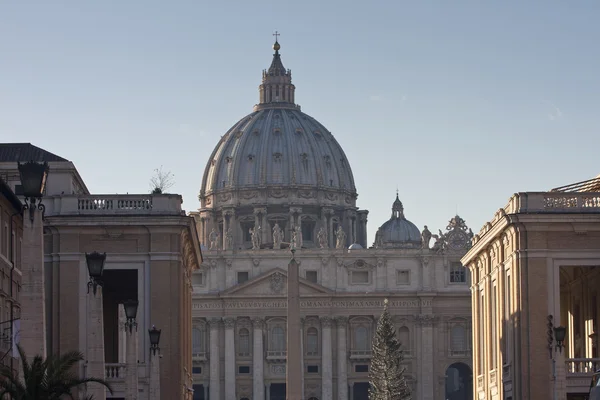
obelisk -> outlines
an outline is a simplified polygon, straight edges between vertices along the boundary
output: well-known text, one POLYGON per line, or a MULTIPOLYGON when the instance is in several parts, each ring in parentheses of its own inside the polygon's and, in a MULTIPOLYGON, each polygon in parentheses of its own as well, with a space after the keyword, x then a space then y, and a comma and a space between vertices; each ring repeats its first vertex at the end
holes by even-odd
MULTIPOLYGON (((298 264, 293 255, 288 267, 287 286, 287 354, 286 377, 286 400, 302 400, 302 387, 301 346, 301 335, 299 287, 299 275, 298 264)), ((292 256, 296 250, 292 248, 292 256)))

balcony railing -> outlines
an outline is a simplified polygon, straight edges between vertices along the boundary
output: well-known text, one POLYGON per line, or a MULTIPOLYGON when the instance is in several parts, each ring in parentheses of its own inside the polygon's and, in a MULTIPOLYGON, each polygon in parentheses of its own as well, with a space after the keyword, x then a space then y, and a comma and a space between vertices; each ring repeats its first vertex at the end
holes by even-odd
POLYGON ((209 358, 208 357, 206 352, 196 352, 192 353, 192 360, 195 361, 205 361, 209 358))
POLYGON ((181 196, 176 194, 146 195, 120 195, 64 195, 45 198, 44 203, 46 207, 45 211, 47 216, 70 215, 181 215, 183 211, 181 208, 182 200, 181 196))
POLYGON ((450 349, 449 351, 449 355, 452 357, 470 357, 471 355, 471 351, 470 349, 464 350, 456 350, 450 349))
POLYGON ((122 381, 125 379, 126 371, 126 363, 106 363, 105 366, 105 377, 108 382, 115 381, 122 381))
POLYGON ((370 359, 372 356, 372 351, 370 350, 351 350, 350 353, 350 359, 370 359))
POLYGON ((274 351, 267 351, 267 359, 273 360, 280 359, 286 359, 287 357, 287 351, 282 351, 276 350, 274 351))
POLYGON ((572 358, 566 360, 566 366, 567 376, 591 376, 592 373, 600 369, 600 358, 572 358))

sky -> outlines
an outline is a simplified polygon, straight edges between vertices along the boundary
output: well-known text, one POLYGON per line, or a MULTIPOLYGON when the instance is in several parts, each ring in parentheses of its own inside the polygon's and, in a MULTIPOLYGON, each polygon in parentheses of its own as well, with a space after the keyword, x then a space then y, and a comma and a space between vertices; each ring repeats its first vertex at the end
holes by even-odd
POLYGON ((187 212, 200 207, 197 198, 207 160, 222 135, 257 103, 261 71, 271 65, 273 32, 280 31, 282 62, 293 71, 297 103, 330 130, 344 149, 354 174, 360 209, 369 209, 369 243, 380 225, 389 219, 397 189, 408 219, 418 226, 442 231, 457 212, 476 233, 515 192, 546 190, 599 175, 598 148, 600 141, 600 23, 600 1, 473 1, 284 1, 116 0, 94 1, 0 0, 0 142, 29 142, 73 161, 92 194, 148 193, 155 168, 173 172, 175 183, 170 192, 181 193, 187 212))

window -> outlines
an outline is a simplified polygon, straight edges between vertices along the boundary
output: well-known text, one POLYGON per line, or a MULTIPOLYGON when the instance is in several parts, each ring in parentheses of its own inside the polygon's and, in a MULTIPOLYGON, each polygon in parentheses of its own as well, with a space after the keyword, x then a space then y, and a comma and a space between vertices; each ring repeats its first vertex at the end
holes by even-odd
POLYGON ((365 284, 369 283, 369 272, 367 271, 352 271, 351 275, 353 284, 365 284))
POLYGON ((272 328, 272 350, 275 351, 285 351, 286 349, 286 340, 285 333, 283 328, 279 326, 277 326, 272 328))
POLYGON ((318 365, 308 365, 307 368, 307 373, 319 373, 319 369, 318 365))
POLYGON ((195 374, 201 374, 202 372, 202 368, 198 366, 193 366, 192 369, 192 373, 195 374))
POLYGON ((401 345, 402 350, 406 352, 410 352, 410 335, 409 328, 405 326, 398 328, 398 338, 401 345))
POLYGON ((368 365, 355 365, 355 372, 361 373, 365 373, 368 372, 368 365))
POLYGON ((307 330, 307 355, 317 355, 318 353, 318 332, 316 328, 312 327, 307 330))
POLYGON ((205 331, 203 327, 194 327, 192 330, 192 351, 194 355, 198 354, 199 355, 205 352, 205 331))
POLYGON ((318 277, 317 272, 316 270, 312 270, 308 271, 308 269, 305 273, 306 279, 311 282, 313 283, 317 283, 318 277))
POLYGON ((246 356, 250 355, 250 346, 249 333, 248 329, 244 328, 243 328, 239 330, 238 337, 238 355, 241 356, 246 356))
POLYGON ((465 269, 460 262, 451 262, 450 267, 450 283, 466 283, 466 273, 465 269))
POLYGON ((238 373, 241 374, 249 374, 250 372, 250 366, 239 366, 238 369, 238 373))
POLYGON ((409 285, 410 283, 410 271, 408 270, 400 270, 398 271, 397 272, 397 285, 409 285))
POLYGON ((490 367, 492 370, 496 369, 497 351, 497 323, 496 319, 497 315, 496 311, 497 297, 497 288, 495 282, 492 287, 491 306, 491 325, 490 330, 491 336, 491 340, 489 343, 491 347, 490 367))
POLYGON ((359 326, 355 328, 355 341, 354 345, 356 350, 363 351, 369 350, 368 331, 366 327, 362 326, 359 326))
POLYGON ((244 282, 248 281, 249 277, 249 273, 246 271, 241 271, 237 273, 237 283, 240 284, 244 283, 244 282))
POLYGON ((201 273, 194 273, 192 276, 192 284, 195 286, 202 286, 203 284, 203 274, 201 273))
POLYGON ((314 241, 313 235, 314 229, 314 222, 310 221, 303 221, 301 222, 302 230, 302 239, 303 241, 307 241, 309 242, 314 241))
POLYGON ((451 330, 451 349, 452 353, 463 353, 467 350, 466 341, 466 335, 465 328, 460 325, 454 325, 451 330))

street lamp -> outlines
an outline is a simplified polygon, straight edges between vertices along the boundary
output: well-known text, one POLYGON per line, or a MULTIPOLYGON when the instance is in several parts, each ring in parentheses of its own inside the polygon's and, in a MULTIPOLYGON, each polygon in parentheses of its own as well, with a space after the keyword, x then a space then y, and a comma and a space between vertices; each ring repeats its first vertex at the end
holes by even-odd
POLYGON ((87 285, 88 287, 88 294, 91 287, 93 290, 94 296, 96 293, 97 287, 103 285, 102 280, 102 276, 106 257, 106 253, 100 253, 95 251, 91 253, 86 253, 86 259, 90 280, 87 285))
POLYGON ((560 326, 558 327, 554 327, 554 334, 556 342, 556 349, 557 349, 561 352, 562 352, 563 344, 566 334, 566 327, 560 326))
POLYGON ((137 325, 136 318, 139 301, 137 300, 129 299, 123 303, 126 316, 127 320, 126 323, 126 327, 128 327, 131 333, 135 326, 137 331, 137 325))
POLYGON ((161 330, 160 329, 156 329, 156 328, 153 324, 152 329, 148 329, 149 337, 151 346, 151 350, 153 354, 157 354, 156 353, 159 349, 159 343, 161 334, 161 330))
POLYGON ((37 207, 43 214, 45 207, 41 202, 45 188, 49 167, 47 161, 42 164, 31 161, 23 164, 18 163, 18 168, 20 176, 21 184, 23 188, 23 193, 25 197, 25 204, 22 209, 29 209, 30 213, 30 220, 33 221, 34 217, 34 212, 36 208, 36 202, 38 202, 37 207))

